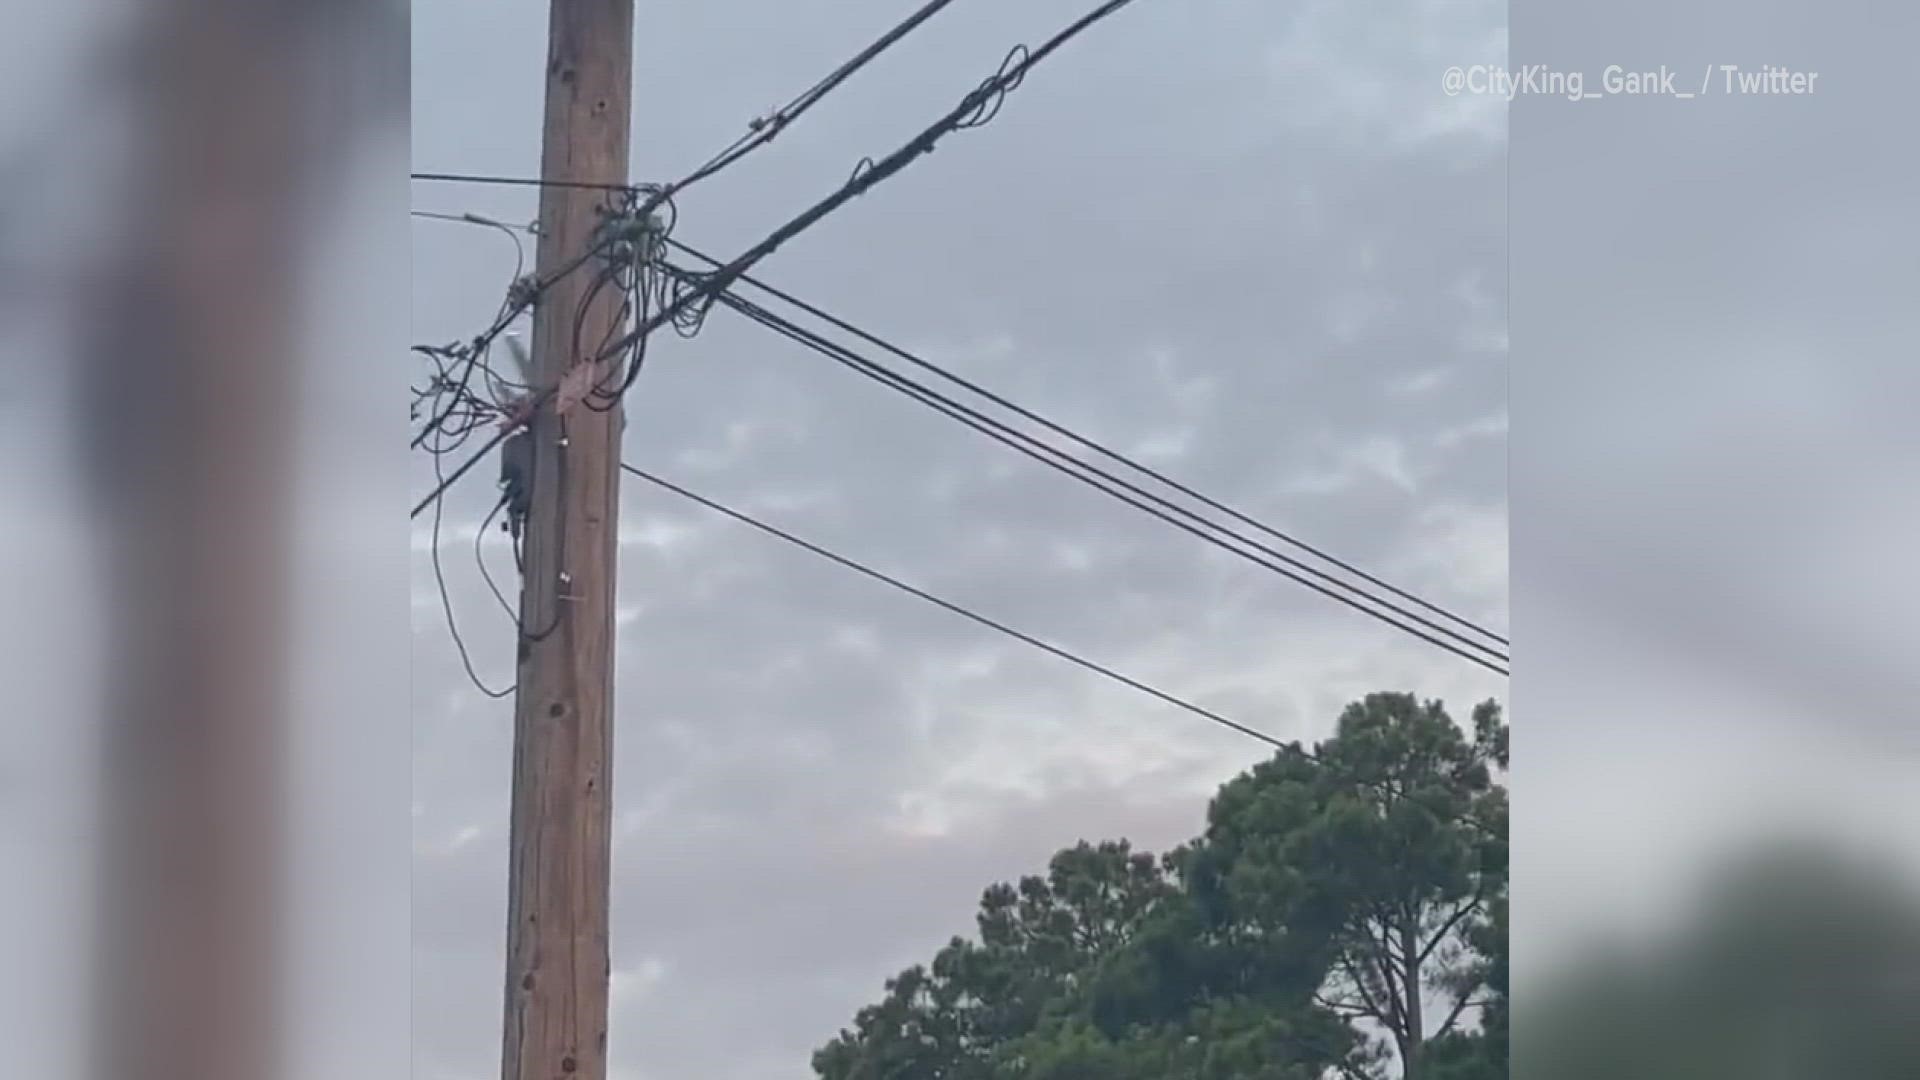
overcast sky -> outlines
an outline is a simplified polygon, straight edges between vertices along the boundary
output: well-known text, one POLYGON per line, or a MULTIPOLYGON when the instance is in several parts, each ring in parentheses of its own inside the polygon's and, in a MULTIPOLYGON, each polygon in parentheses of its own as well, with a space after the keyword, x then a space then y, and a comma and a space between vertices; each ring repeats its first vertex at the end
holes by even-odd
POLYGON ((1784 0, 1624 0, 1610 5, 1514 4, 1511 60, 1585 71, 1591 87, 1607 66, 1679 72, 1683 87, 1724 65, 1820 73, 1814 95, 1618 99, 1591 104, 1523 96, 1510 111, 1513 603, 1516 673, 1514 950, 1524 1029, 1535 973, 1550 975, 1591 931, 1642 933, 1666 920, 1726 859, 1787 838, 1866 856, 1920 884, 1920 803, 1912 794, 1920 753, 1915 652, 1920 643, 1920 577, 1911 554, 1920 535, 1920 432, 1911 411, 1920 394, 1920 217, 1914 200, 1920 145, 1908 135, 1909 44, 1920 31, 1920 8, 1890 0, 1853 0, 1816 7, 1784 0))
MULTIPOLYGON (((1442 96, 1441 71, 1507 55, 1506 5, 1143 1, 1040 68, 987 129, 964 133, 780 252, 764 275, 1423 594, 1505 627, 1509 516, 1518 678, 1515 953, 1524 984, 1597 929, 1648 929, 1728 854, 1788 836, 1847 846, 1920 879, 1914 798, 1920 443, 1920 263, 1909 81, 1920 8, 1897 0, 1617 0, 1609 5, 1513 4, 1512 59, 1585 72, 1771 64, 1821 73, 1817 96, 1583 103, 1442 96)), ((982 886, 1032 871, 1074 839, 1127 836, 1156 849, 1193 835, 1212 787, 1261 756, 1259 746, 637 486, 623 504, 612 1052, 617 1078, 801 1080, 817 1047, 896 971, 966 930, 982 886)), ((466 1080, 498 1075, 510 711, 466 685, 434 603, 423 541, 397 560, 396 512, 430 483, 424 462, 400 475, 401 279, 413 274, 413 341, 465 337, 492 316, 513 264, 499 234, 431 221, 400 229, 401 205, 531 219, 531 191, 403 185, 384 128, 371 155, 338 178, 301 399, 303 544, 298 798, 320 839, 301 876, 302 960, 348 1008, 296 1001, 306 1076, 383 1075, 406 1032, 397 996, 412 990, 414 1076, 466 1080), (402 720, 399 573, 412 570, 412 762, 384 753, 402 720), (397 829, 412 765, 412 851, 397 829), (413 924, 395 918, 410 855, 413 924)), ((1468 703, 1507 689, 1491 677, 1172 531, 720 313, 697 342, 664 339, 633 398, 627 458, 1281 737, 1323 737, 1344 701, 1386 686, 1468 703)), ((17 1056, 58 1077, 96 1027, 53 1020, 82 926, 91 780, 89 630, 120 598, 90 598, 89 522, 68 476, 48 317, 0 325, 13 377, 0 396, 4 518, 17 704, 0 723, 0 854, 22 882, 3 1015, 17 1056)), ((1018 41, 1037 42, 1093 0, 959 2, 766 151, 682 200, 681 239, 731 254, 947 109, 1018 41)), ((900 18, 911 2, 641 2, 634 177, 675 177, 900 18)), ((431 0, 414 5, 412 145, 417 168, 535 174, 545 0, 431 0)), ((30 34, 0 35, 0 82, 59 92, 1 94, 0 138, 49 130, 40 100, 81 101, 53 78, 90 6, 34 7, 30 34)), ((451 591, 485 677, 507 681, 512 637, 468 560, 488 484, 475 479, 448 500, 451 591)), ((69 255, 69 223, 112 224, 86 184, 54 183, 66 215, 19 214, 69 255)), ((364 88, 357 67, 316 71, 329 91, 364 88)))
MULTIPOLYGON (((1444 67, 1504 56, 1504 5, 1213 1, 1139 4, 1086 35, 1033 74, 991 126, 961 134, 764 263, 762 275, 1399 584, 1498 627, 1506 626, 1505 153, 1502 109, 1437 92, 1444 67)), ((811 1051, 881 991, 881 980, 963 932, 986 884, 1038 870, 1058 846, 1123 835, 1157 850, 1194 834, 1214 786, 1262 757, 1260 746, 635 483, 623 493, 616 718, 612 1069, 622 1079, 799 1080, 811 1051)), ((1137 513, 720 311, 696 341, 663 340, 629 403, 628 460, 1283 738, 1323 738, 1342 704, 1373 689, 1411 690, 1465 709, 1505 690, 1501 680, 1137 513)), ((414 605, 414 1054, 422 1080, 475 1080, 497 1073, 511 711, 470 687, 450 646, 417 536, 414 605)), ((719 255, 737 251, 950 108, 1018 42, 1035 43, 1089 7, 1085 0, 968 1, 940 15, 756 157, 681 199, 678 238, 719 255)), ((907 3, 640 3, 632 176, 662 180, 685 171, 895 22, 907 3)), ((419 169, 536 175, 546 5, 515 0, 424 0, 414 5, 412 148, 419 169)), ((414 222, 415 336, 435 342, 473 334, 491 314, 512 271, 512 246, 497 232, 414 222)), ((482 479, 450 497, 446 557, 454 599, 484 679, 509 683, 512 632, 473 568, 470 539, 492 493, 482 479)), ((414 206, 531 220, 532 192, 417 183, 414 206)))

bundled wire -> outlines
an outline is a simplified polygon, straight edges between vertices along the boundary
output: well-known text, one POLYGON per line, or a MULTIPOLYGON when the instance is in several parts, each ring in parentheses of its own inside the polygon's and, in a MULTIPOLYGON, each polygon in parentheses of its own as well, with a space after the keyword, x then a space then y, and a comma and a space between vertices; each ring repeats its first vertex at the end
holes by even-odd
POLYGON ((719 301, 752 321, 959 422, 1016 451, 1197 538, 1473 664, 1505 676, 1506 653, 1356 585, 1330 575, 1192 509, 1067 452, 794 323, 730 291, 719 301))
MULTIPOLYGON (((518 427, 518 410, 539 392, 525 380, 500 371, 492 354, 499 338, 566 278, 590 268, 594 276, 584 291, 574 318, 576 354, 584 351, 578 340, 587 312, 608 287, 619 287, 630 305, 643 288, 643 267, 628 237, 616 226, 629 218, 641 198, 655 195, 654 188, 625 190, 603 210, 606 220, 585 253, 538 281, 525 276, 525 250, 516 229, 474 214, 452 215, 415 210, 417 216, 464 223, 500 230, 515 242, 515 272, 492 322, 471 340, 444 345, 415 345, 412 351, 430 367, 425 386, 414 386, 413 420, 427 418, 410 443, 432 457, 436 481, 447 482, 442 463, 447 455, 459 450, 482 429, 494 425, 503 435, 518 427)), ((436 503, 429 540, 433 575, 443 615, 467 677, 484 696, 498 700, 513 693, 514 687, 492 688, 478 674, 463 636, 448 585, 441 552, 442 508, 436 503)), ((543 640, 558 628, 561 613, 556 609, 537 630, 524 625, 485 560, 484 539, 511 502, 511 494, 504 493, 483 520, 473 543, 473 557, 483 581, 523 643, 543 640)), ((524 574, 520 521, 514 518, 502 526, 512 537, 516 570, 524 574)), ((624 306, 606 337, 611 338, 630 313, 624 306)), ((670 228, 674 216, 670 200, 664 218, 670 228)), ((663 281, 651 284, 655 292, 667 287, 663 281)))
MULTIPOLYGON (((517 400, 535 389, 523 382, 504 375, 492 363, 492 350, 499 339, 552 288, 602 254, 607 242, 602 240, 546 277, 535 280, 524 275, 524 252, 516 235, 516 270, 493 321, 472 339, 441 345, 414 345, 413 352, 427 358, 435 370, 425 387, 415 387, 412 419, 428 418, 410 442, 410 447, 441 456, 459 450, 476 429, 507 415, 517 400)), ((477 215, 433 215, 501 229, 512 235, 511 228, 477 215)))
MULTIPOLYGON (((1009 54, 999 70, 970 92, 955 107, 901 147, 857 174, 730 262, 674 291, 673 298, 661 311, 640 320, 633 329, 584 362, 601 363, 623 354, 631 355, 644 339, 664 325, 696 329, 716 297, 755 265, 830 214, 931 151, 944 136, 954 131, 979 127, 997 115, 1004 95, 1023 83, 1027 74, 1059 49, 1092 26, 1128 5, 1134 0, 1108 0, 1030 51, 1019 47, 1009 54)), ((504 429, 493 436, 416 504, 411 514, 415 518, 508 436, 504 429)), ((528 403, 537 408, 557 393, 557 386, 543 389, 528 403)), ((644 218, 656 199, 651 198, 639 208, 644 218)), ((678 187, 669 186, 660 194, 668 196, 678 187)), ((628 359, 629 376, 637 370, 628 359)))
MULTIPOLYGON (((1040 428, 1222 516, 1325 563, 1380 591, 1453 625, 1448 627, 1397 606, 1393 609, 1433 631, 1505 663, 1509 641, 1504 635, 1396 586, 1327 551, 1265 523, 1127 455, 1071 429, 1058 422, 752 275, 742 275, 741 282, 904 362, 1040 428)), ((930 405, 965 409, 971 418, 983 415, 839 345, 832 345, 831 357, 872 377, 875 371, 886 376, 886 383, 930 405)), ((1364 596, 1367 592, 1324 570, 1306 564, 1259 541, 1241 536, 1235 537, 1264 554, 1341 589, 1364 596)), ((1202 521, 1201 516, 1115 476, 1113 481, 1191 520, 1202 521)), ((753 304, 750 317, 786 335, 793 324, 753 304)), ((715 267, 717 259, 676 240, 666 246, 715 267)), ((825 339, 805 331, 807 339, 800 342, 814 348, 825 339)), ((1063 456, 1055 447, 1039 442, 1046 453, 1063 456)), ((1038 443, 1029 434, 1014 432, 1023 442, 1038 443)), ((1218 522, 1205 521, 1210 530, 1226 532, 1218 522)), ((1000 431, 1012 430, 994 421, 1000 431)))
MULTIPOLYGON (((470 340, 443 345, 415 345, 413 351, 427 358, 435 369, 426 386, 414 388, 413 418, 430 417, 411 440, 410 447, 441 456, 461 449, 474 432, 490 422, 512 423, 515 411, 544 390, 501 373, 491 359, 497 340, 561 281, 591 266, 595 274, 573 316, 573 356, 606 348, 613 334, 589 351, 580 339, 588 313, 608 287, 619 288, 624 301, 613 325, 622 329, 636 309, 643 313, 653 309, 670 286, 645 268, 653 250, 671 232, 678 211, 663 189, 652 184, 619 190, 601 210, 604 223, 585 252, 541 280, 524 276, 524 250, 513 228, 474 214, 454 215, 416 211, 415 215, 497 228, 515 239, 516 272, 493 322, 470 340), (644 249, 636 248, 634 237, 617 226, 638 221, 650 222, 657 232, 644 249)), ((596 388, 596 409, 610 408, 610 389, 596 388)), ((630 372, 635 374, 645 349, 635 344, 630 372)))

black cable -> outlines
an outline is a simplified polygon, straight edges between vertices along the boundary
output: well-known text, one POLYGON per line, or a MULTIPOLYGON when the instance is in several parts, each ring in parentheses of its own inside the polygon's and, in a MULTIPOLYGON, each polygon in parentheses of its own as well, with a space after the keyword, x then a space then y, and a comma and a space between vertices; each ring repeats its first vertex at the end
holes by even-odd
MULTIPOLYGON (((416 344, 414 351, 427 355, 439 368, 439 377, 427 393, 415 392, 419 398, 434 397, 444 390, 452 395, 445 409, 436 413, 410 443, 410 448, 417 449, 432 435, 441 430, 459 407, 468 400, 471 392, 467 388, 493 338, 517 315, 518 308, 509 313, 513 300, 513 287, 523 279, 525 268, 525 248, 516 229, 498 221, 473 213, 454 214, 409 208, 411 217, 479 226, 501 232, 513 243, 515 251, 515 267, 507 297, 496 316, 495 325, 500 329, 487 332, 470 344, 458 349, 466 354, 466 362, 458 379, 448 379, 443 359, 446 351, 416 344)), ((489 377, 498 379, 488 367, 489 377)))
MULTIPOLYGON (((907 362, 1017 414, 1108 459, 1124 465, 1246 525, 1316 557, 1406 601, 1482 635, 1503 646, 1511 645, 1509 639, 1468 619, 1391 584, 1327 552, 1248 515, 1146 465, 934 363, 772 285, 743 273, 738 280, 789 304, 907 362)), ((670 238, 667 245, 712 265, 720 265, 716 259, 670 238)))
MULTIPOLYGON (((567 549, 567 508, 564 502, 569 464, 570 434, 566 417, 558 415, 555 419, 558 432, 550 451, 556 455, 554 484, 557 498, 553 516, 555 530, 551 550, 564 553, 567 549)), ((524 623, 515 619, 523 644, 543 642, 557 631, 562 621, 568 584, 564 564, 553 571, 562 578, 555 591, 553 609, 544 627, 536 632, 528 632, 524 623)), ((524 577, 525 565, 521 552, 516 548, 516 563, 524 577)), ((537 469, 530 469, 527 483, 536 483, 537 469)), ((537 443, 532 447, 536 457, 541 451, 537 443)), ((529 437, 536 430, 530 422, 529 437)))
POLYGON ((620 467, 630 474, 741 523, 929 603, 1001 633, 1166 703, 1282 750, 1298 749, 1297 744, 1291 744, 1186 700, 994 620, 764 522, 623 462, 620 467))
MULTIPOLYGON (((498 691, 489 688, 479 677, 473 666, 469 652, 458 627, 440 556, 440 538, 442 523, 441 507, 436 506, 430 534, 430 559, 446 623, 466 674, 475 687, 486 697, 497 700, 510 696, 516 691, 517 685, 498 691)), ((436 456, 434 460, 437 474, 440 458, 436 456)))
MULTIPOLYGON (((1168 514, 1170 509, 1232 540, 1285 563, 1314 573, 1314 569, 1153 493, 1143 489, 875 363, 728 293, 720 301, 752 320, 883 385, 900 392, 1033 459, 1201 539, 1463 659, 1504 676, 1509 672, 1500 666, 1325 586, 1168 514), (1165 511, 1141 499, 1159 503, 1165 511)), ((1461 636, 1338 579, 1327 579, 1364 599, 1440 634, 1448 635, 1505 663, 1508 657, 1490 647, 1461 636)))
MULTIPOLYGON (((411 510, 410 519, 416 517, 438 501, 442 495, 511 434, 514 428, 502 424, 494 435, 485 442, 480 449, 460 463, 451 474, 440 475, 436 469, 436 486, 411 510)), ((536 402, 550 395, 550 391, 537 396, 536 402)), ((435 461, 440 461, 436 454, 435 461)))
POLYGON ((926 4, 844 64, 770 116, 754 122, 747 133, 676 186, 682 188, 717 173, 773 139, 784 129, 865 66, 952 2, 952 0, 930 0, 926 4))
MULTIPOLYGON (((975 612, 762 521, 623 462, 621 470, 768 535, 780 539, 827 560, 996 631, 1128 687, 1254 739, 1296 759, 1330 771, 1349 781, 1381 792, 1394 793, 1390 784, 1368 779, 1323 758, 1297 741, 1287 742, 1178 697, 975 612)), ((1475 818, 1467 822, 1504 841, 1505 836, 1487 828, 1475 818)))
POLYGON ((622 461, 621 470, 704 507, 858 573, 1097 674, 1258 741, 1292 757, 1334 772, 1355 783, 1381 791, 1392 791, 1389 784, 1369 780, 1324 759, 1297 741, 1287 742, 1198 705, 961 606, 706 497, 622 461))
MULTIPOLYGON (((749 131, 685 177, 662 188, 642 212, 649 212, 658 202, 720 172, 767 143, 852 76, 952 2, 948 0, 931 0, 832 72, 771 115, 751 123, 749 131)), ((554 187, 631 192, 638 189, 631 185, 453 173, 419 172, 410 174, 411 180, 519 186, 554 187)))
MULTIPOLYGON (((536 303, 547 291, 591 260, 612 242, 604 237, 579 256, 571 260, 542 279, 534 282, 515 296, 512 289, 493 323, 471 341, 457 347, 467 361, 462 376, 454 385, 464 387, 469 380, 479 359, 522 312, 536 303)), ((440 428, 459 401, 457 396, 446 411, 427 424, 410 442, 410 449, 417 449, 440 428)), ((455 480, 467 470, 463 467, 455 472, 455 480)), ((412 516, 417 517, 422 507, 416 507, 412 516)), ((498 443, 488 443, 487 450, 498 443)))
POLYGON ((552 187, 623 192, 633 190, 632 186, 625 184, 468 174, 429 172, 412 172, 409 180, 427 182, 446 182, 488 185, 544 187, 552 187))
MULTIPOLYGON (((666 308, 586 362, 597 364, 628 350, 659 327, 674 322, 701 301, 718 295, 751 267, 849 201, 897 173, 932 148, 948 132, 980 124, 982 111, 991 101, 1019 85, 1030 70, 1088 28, 1132 2, 1128 0, 1108 0, 1033 50, 1015 50, 1019 61, 1003 64, 1002 70, 967 95, 958 106, 872 168, 855 177, 672 301, 666 308)), ((416 505, 411 516, 417 516, 506 437, 504 430, 495 436, 416 505)), ((557 387, 549 387, 531 399, 532 407, 538 408, 557 393, 557 387)))
POLYGON ((509 496, 504 496, 500 500, 483 520, 475 538, 474 549, 475 561, 485 582, 502 609, 518 628, 519 624, 519 617, 496 582, 484 559, 483 542, 492 524, 509 502, 509 496))
POLYGON ((1016 62, 1004 63, 1001 70, 963 98, 960 104, 894 152, 845 182, 841 187, 780 227, 760 242, 709 275, 657 319, 643 325, 615 344, 612 351, 618 353, 692 304, 719 294, 758 262, 838 208, 896 174, 924 154, 929 153, 945 134, 983 124, 983 111, 1022 82, 1030 70, 1095 23, 1121 9, 1134 0, 1109 0, 1033 50, 1015 49, 1016 62))
MULTIPOLYGON (((603 350, 622 324, 629 311, 641 322, 650 317, 654 296, 665 276, 653 273, 648 266, 635 265, 633 278, 620 315, 610 327, 599 347, 603 350)), ((645 363, 648 338, 642 337, 635 342, 626 365, 626 373, 619 386, 610 391, 597 384, 583 399, 583 405, 592 411, 605 413, 616 407, 636 381, 645 363)))
POLYGON ((1135 485, 893 371, 727 293, 721 300, 752 320, 828 357, 869 379, 904 394, 1021 453, 1220 548, 1472 662, 1506 676, 1506 670, 1485 661, 1319 585, 1221 539, 1225 537, 1283 563, 1317 575, 1367 601, 1505 663, 1509 657, 1490 646, 1472 640, 1336 578, 1327 575, 1152 492, 1135 485), (1200 531, 1192 524, 1169 517, 1167 511, 1175 512, 1220 535, 1200 531), (1141 498, 1157 504, 1165 510, 1144 504, 1141 498))

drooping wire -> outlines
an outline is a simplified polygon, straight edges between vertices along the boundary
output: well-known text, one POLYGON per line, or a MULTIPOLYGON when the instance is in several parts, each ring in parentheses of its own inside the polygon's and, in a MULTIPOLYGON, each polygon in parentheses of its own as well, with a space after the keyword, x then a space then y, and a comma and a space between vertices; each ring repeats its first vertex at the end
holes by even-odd
POLYGON ((941 597, 718 502, 623 462, 621 469, 660 488, 850 570, 1036 648, 1166 703, 1279 749, 1295 745, 1124 674, 941 597))
POLYGON ((474 556, 476 564, 484 581, 504 612, 518 629, 520 618, 493 577, 484 557, 484 541, 493 523, 508 503, 509 497, 504 495, 484 519, 475 537, 474 556))
MULTIPOLYGON (((1297 740, 1286 741, 1073 652, 932 593, 893 576, 622 461, 620 469, 659 488, 811 554, 1063 660, 1088 671, 1278 750, 1281 754, 1328 771, 1348 781, 1378 791, 1396 795, 1389 784, 1362 776, 1336 762, 1330 761, 1297 740)), ((1475 818, 1469 823, 1484 833, 1505 840, 1504 834, 1475 818)))
MULTIPOLYGON (((517 688, 517 683, 502 690, 493 690, 479 677, 474 667, 466 644, 460 632, 446 580, 441 555, 442 506, 436 505, 430 532, 430 559, 439 599, 450 636, 455 646, 463 668, 471 683, 486 697, 497 701, 513 694, 517 688)), ((436 455, 433 459, 437 476, 441 459, 436 455)))
POLYGON ((903 394, 1031 458, 1200 539, 1465 660, 1504 676, 1506 655, 1322 572, 1319 577, 1354 595, 1344 595, 1296 570, 1316 573, 1314 569, 1195 512, 1076 457, 796 325, 729 292, 720 301, 750 319, 877 382, 903 394), (1450 636, 1476 653, 1444 639, 1450 636))
MULTIPOLYGON (((600 288, 619 277, 622 260, 627 258, 611 233, 602 234, 584 256, 573 260, 539 286, 524 283, 509 293, 491 327, 470 344, 448 347, 414 346, 436 369, 428 390, 450 398, 436 418, 442 421, 421 433, 432 441, 416 439, 433 456, 436 481, 449 482, 441 467, 444 455, 484 424, 505 414, 511 402, 503 398, 503 389, 529 389, 496 373, 488 360, 488 347, 518 312, 534 302, 555 283, 590 263, 596 255, 606 255, 606 262, 581 301, 582 312, 596 300, 600 288), (492 400, 483 400, 470 382, 475 371, 486 373, 491 384, 492 400)), ((527 630, 485 561, 483 543, 486 533, 512 497, 504 494, 483 521, 474 546, 475 561, 494 599, 513 621, 523 642, 542 642, 558 628, 563 608, 556 606, 541 629, 527 630)), ((451 633, 472 681, 487 695, 501 698, 512 691, 492 691, 473 671, 447 595, 438 551, 441 508, 436 504, 434 518, 435 571, 451 633)), ((559 436, 551 451, 559 455, 559 488, 564 491, 567 435, 565 418, 559 418, 559 436)), ((439 218, 502 229, 499 223, 474 215, 435 215, 439 218)), ((516 571, 526 573, 519 529, 510 529, 516 571)), ((635 191, 622 194, 621 206, 630 209, 639 195, 635 191)), ((495 438, 517 431, 519 424, 502 424, 495 438)), ((560 529, 565 530, 563 506, 559 510, 560 529)), ((564 530, 558 543, 564 549, 564 530)))
POLYGON ((410 209, 410 216, 422 219, 480 226, 502 232, 514 245, 516 253, 516 269, 513 279, 517 280, 524 275, 525 249, 520 237, 522 232, 537 236, 537 229, 530 226, 511 226, 497 220, 470 212, 457 214, 416 209, 410 209))

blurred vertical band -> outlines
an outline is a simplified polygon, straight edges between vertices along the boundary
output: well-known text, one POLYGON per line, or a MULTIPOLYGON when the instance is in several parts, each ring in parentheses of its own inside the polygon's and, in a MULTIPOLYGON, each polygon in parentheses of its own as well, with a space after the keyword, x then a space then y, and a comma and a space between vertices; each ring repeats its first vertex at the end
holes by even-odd
POLYGON ((1920 1075, 1920 844, 1920 741, 1913 656, 1920 643, 1920 430, 1911 413, 1920 395, 1920 219, 1910 71, 1920 15, 1912 5, 1861 0, 1813 6, 1776 0, 1629 0, 1597 6, 1514 0, 1508 68, 1583 74, 1588 98, 1524 93, 1509 109, 1512 577, 1514 642, 1513 1048, 1516 1074, 1535 1080, 1586 1077, 1884 1079, 1920 1075))
MULTIPOLYGON (((10 560, 35 609, 73 646, 36 653, 48 639, 28 618, 5 643, 19 683, 55 684, 48 703, 98 705, 39 713, 56 730, 10 752, 8 775, 35 822, 20 833, 67 856, 48 860, 76 881, 92 880, 90 912, 41 945, 39 971, 88 969, 90 978, 61 978, 74 1046, 23 1031, 26 1074, 126 1080, 249 1080, 305 1071, 291 1006, 319 984, 294 966, 312 951, 300 935, 321 925, 290 888, 317 877, 295 859, 329 851, 374 858, 344 842, 351 830, 302 811, 342 800, 313 794, 310 687, 384 684, 393 708, 380 748, 400 765, 360 775, 387 784, 385 828, 404 857, 406 774, 399 746, 405 651, 390 648, 392 671, 346 670, 301 582, 327 561, 370 593, 383 559, 404 571, 404 537, 379 519, 379 484, 364 485, 344 507, 305 453, 343 465, 398 436, 398 394, 367 374, 404 349, 405 311, 344 311, 354 292, 330 277, 342 235, 361 233, 404 244, 405 180, 386 135, 404 123, 406 15, 402 5, 368 0, 322 3, 156 0, 127 9, 6 4, 7 35, 29 62, 0 131, 9 180, 0 245, 7 323, 34 331, 5 338, 8 424, 35 431, 32 460, 5 487, 8 520, 28 523, 10 560), (366 160, 387 151, 386 198, 367 197, 366 160), (337 348, 347 355, 331 373, 304 362, 337 348), (36 783, 57 760, 74 767, 63 783, 36 783), (333 543, 298 543, 324 517, 333 543), (337 556, 350 549, 367 561, 357 573, 337 556), (364 331, 358 341, 325 329, 344 324, 364 331), (66 587, 48 587, 54 565, 66 568, 66 587)), ((406 633, 403 606, 356 611, 365 635, 406 633)), ((383 883, 362 878, 359 899, 385 886, 404 933, 405 867, 383 883)), ((50 889, 21 899, 24 914, 51 908, 50 889)), ((340 736, 366 730, 359 714, 334 718, 340 736)), ((32 980, 21 976, 0 1001, 32 997, 32 980)), ((391 281, 377 303, 404 305, 391 281)), ((389 265, 404 276, 405 254, 389 250, 389 265)))

